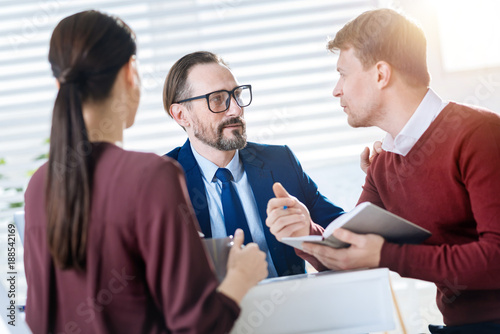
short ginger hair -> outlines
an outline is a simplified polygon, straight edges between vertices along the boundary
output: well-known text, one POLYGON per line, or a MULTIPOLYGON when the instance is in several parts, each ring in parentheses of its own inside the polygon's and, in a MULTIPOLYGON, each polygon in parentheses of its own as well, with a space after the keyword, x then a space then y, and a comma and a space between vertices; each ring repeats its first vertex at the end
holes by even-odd
POLYGON ((426 39, 423 30, 415 23, 403 15, 391 9, 384 8, 365 12, 346 24, 327 45, 327 49, 334 52, 353 48, 355 54, 365 69, 374 65, 379 61, 384 61, 388 63, 401 74, 410 86, 423 85, 428 86, 430 82, 430 77, 427 66, 426 55, 426 39))

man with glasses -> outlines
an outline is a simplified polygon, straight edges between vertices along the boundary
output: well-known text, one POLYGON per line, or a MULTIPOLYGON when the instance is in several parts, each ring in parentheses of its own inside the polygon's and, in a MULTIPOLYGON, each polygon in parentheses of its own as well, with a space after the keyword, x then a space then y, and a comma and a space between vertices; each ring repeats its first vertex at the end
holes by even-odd
POLYGON ((270 277, 304 273, 304 261, 297 256, 292 248, 277 241, 265 224, 267 203, 274 196, 272 187, 275 182, 281 182, 294 198, 290 198, 286 209, 293 213, 289 219, 299 222, 312 219, 324 227, 342 213, 342 209, 334 205, 319 192, 316 185, 302 169, 299 162, 287 146, 273 146, 246 142, 244 110, 252 101, 252 86, 238 84, 226 63, 218 56, 209 52, 195 52, 182 57, 171 68, 166 78, 163 97, 165 110, 187 133, 188 139, 184 145, 169 152, 167 156, 176 159, 184 168, 190 197, 202 231, 207 238, 216 238, 234 234, 235 228, 241 228, 245 233, 245 242, 255 241, 267 255, 270 277), (304 217, 299 206, 304 205, 312 218, 304 217))

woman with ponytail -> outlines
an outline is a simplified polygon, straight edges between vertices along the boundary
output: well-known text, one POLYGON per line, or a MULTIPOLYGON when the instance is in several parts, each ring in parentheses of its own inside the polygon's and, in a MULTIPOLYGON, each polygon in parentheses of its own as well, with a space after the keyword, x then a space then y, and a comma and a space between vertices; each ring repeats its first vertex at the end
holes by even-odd
POLYGON ((25 268, 28 285, 26 319, 33 333, 224 333, 230 330, 239 313, 238 304, 249 289, 268 274, 264 255, 254 243, 242 249, 243 235, 237 233, 229 258, 227 276, 219 286, 197 232, 198 225, 189 200, 182 170, 175 162, 147 153, 126 151, 121 148, 124 130, 133 124, 140 97, 140 80, 137 72, 135 35, 121 19, 94 11, 84 11, 65 18, 55 28, 50 42, 49 61, 59 89, 54 105, 50 142, 49 161, 34 174, 26 192, 25 268))

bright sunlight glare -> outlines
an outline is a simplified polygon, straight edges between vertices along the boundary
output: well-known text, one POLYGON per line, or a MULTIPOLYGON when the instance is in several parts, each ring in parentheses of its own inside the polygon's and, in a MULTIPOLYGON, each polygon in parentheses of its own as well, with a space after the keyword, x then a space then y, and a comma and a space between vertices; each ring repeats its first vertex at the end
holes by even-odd
POLYGON ((444 69, 451 72, 496 67, 500 67, 500 21, 498 15, 500 12, 500 1, 496 0, 433 0, 432 3, 435 7, 437 14, 443 64, 444 69))

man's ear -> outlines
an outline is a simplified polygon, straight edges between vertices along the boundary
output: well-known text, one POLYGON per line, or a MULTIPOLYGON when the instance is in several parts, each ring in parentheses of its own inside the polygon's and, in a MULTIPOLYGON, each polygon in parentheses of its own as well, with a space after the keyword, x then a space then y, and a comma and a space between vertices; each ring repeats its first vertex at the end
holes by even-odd
POLYGON ((380 61, 375 64, 377 79, 377 85, 382 89, 388 86, 391 80, 392 74, 392 68, 390 64, 384 61, 380 61))
POLYGON ((177 103, 173 103, 170 107, 170 113, 175 121, 182 127, 185 129, 185 128, 190 126, 190 122, 188 112, 186 108, 186 107, 181 104, 177 103))

